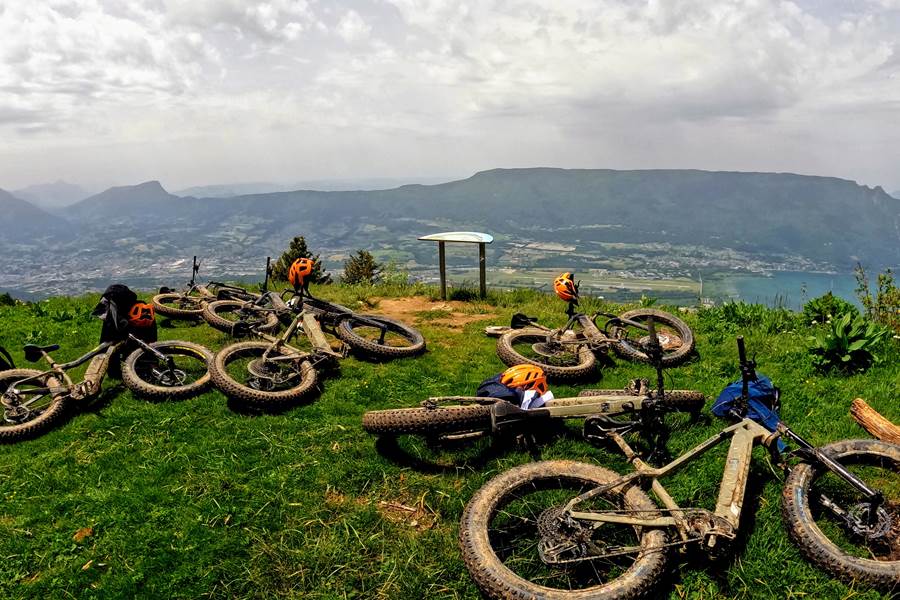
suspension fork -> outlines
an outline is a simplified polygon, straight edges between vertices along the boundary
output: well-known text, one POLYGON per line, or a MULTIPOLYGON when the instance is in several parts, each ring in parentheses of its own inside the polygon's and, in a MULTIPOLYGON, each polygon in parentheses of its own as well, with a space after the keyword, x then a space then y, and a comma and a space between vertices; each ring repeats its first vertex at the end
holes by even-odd
MULTIPOLYGON (((865 496, 871 507, 867 515, 869 527, 873 525, 877 519, 877 513, 884 501, 883 493, 870 487, 842 465, 808 442, 783 423, 779 423, 777 427, 778 433, 789 438, 798 444, 805 455, 809 456, 845 481, 858 491, 865 496)), ((820 500, 822 504, 834 512, 840 517, 844 517, 847 513, 822 493, 820 500)))

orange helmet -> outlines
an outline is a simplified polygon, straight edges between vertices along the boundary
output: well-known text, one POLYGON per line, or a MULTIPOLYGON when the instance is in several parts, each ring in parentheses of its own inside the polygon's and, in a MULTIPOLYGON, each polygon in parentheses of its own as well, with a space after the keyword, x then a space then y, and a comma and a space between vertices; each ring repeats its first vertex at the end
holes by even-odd
POLYGON ((131 326, 136 327, 151 327, 155 322, 155 312, 153 306, 150 304, 139 301, 133 304, 128 314, 128 321, 131 326))
POLYGON ((311 274, 315 265, 315 261, 309 258, 297 258, 292 264, 289 270, 288 277, 289 282, 297 289, 303 285, 305 277, 311 274))
POLYGON ((509 368, 501 374, 500 382, 505 385, 511 388, 523 388, 526 390, 535 390, 542 395, 548 391, 547 381, 543 369, 537 366, 528 364, 521 364, 509 368))
POLYGON ((554 290, 558 297, 567 302, 577 302, 578 298, 578 285, 575 283, 573 274, 569 272, 565 272, 559 276, 554 281, 554 290))

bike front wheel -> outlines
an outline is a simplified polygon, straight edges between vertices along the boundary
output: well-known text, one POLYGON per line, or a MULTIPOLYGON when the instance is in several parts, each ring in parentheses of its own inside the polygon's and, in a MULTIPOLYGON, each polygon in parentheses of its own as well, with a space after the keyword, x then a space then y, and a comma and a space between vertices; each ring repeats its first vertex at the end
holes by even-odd
POLYGON ((14 442, 34 437, 47 430, 63 417, 66 409, 68 396, 63 394, 53 394, 39 390, 51 386, 50 377, 37 370, 31 369, 13 369, 0 372, 0 396, 2 396, 2 422, 0 422, 0 442, 14 442), (15 392, 8 392, 11 387, 15 387, 15 392), (32 380, 25 383, 26 378, 32 380))
POLYGON ((502 362, 508 366, 514 366, 522 364, 529 364, 541 367, 549 378, 558 381, 566 381, 582 379, 592 374, 595 369, 596 357, 587 344, 561 343, 554 340, 552 334, 540 329, 523 328, 510 330, 498 338, 497 353, 502 362))
POLYGON ((472 404, 446 405, 433 408, 422 407, 369 411, 363 415, 363 427, 368 433, 379 435, 412 435, 435 436, 470 433, 486 433, 491 431, 491 409, 489 405, 472 404))
MULTIPOLYGON (((479 588, 489 597, 524 600, 538 598, 551 600, 630 599, 646 595, 663 578, 667 557, 665 549, 666 535, 662 529, 642 529, 636 526, 604 522, 601 527, 592 527, 585 522, 565 518, 563 506, 575 496, 618 479, 618 474, 601 467, 572 461, 544 461, 516 467, 494 478, 477 491, 465 508, 460 526, 459 541, 466 566, 479 588), (563 557, 554 562, 549 556, 563 557), (628 552, 616 554, 626 548, 628 552)), ((615 488, 578 505, 581 511, 626 511, 643 516, 658 514, 656 507, 648 496, 635 485, 624 491, 615 488)))
POLYGON ((820 568, 847 582, 862 582, 887 590, 900 589, 900 446, 877 440, 846 440, 830 444, 820 449, 866 483, 884 494, 884 502, 876 512, 872 525, 868 525, 869 505, 859 491, 825 467, 808 462, 800 463, 791 470, 782 492, 782 516, 789 534, 806 558, 820 568), (859 530, 853 532, 844 520, 827 507, 830 502, 849 512, 848 517, 858 522, 859 530))
POLYGON ((271 344, 264 342, 242 342, 225 347, 216 354, 211 366, 211 377, 214 385, 226 395, 263 410, 279 410, 304 398, 314 390, 317 378, 316 371, 310 362, 302 357, 271 348, 271 344))
POLYGON ((415 329, 401 322, 385 317, 374 315, 349 315, 340 319, 335 329, 339 338, 355 350, 367 355, 380 358, 400 358, 414 356, 425 351, 425 340, 421 333, 415 329))
POLYGON ((213 357, 212 352, 201 345, 183 341, 166 341, 149 344, 153 348, 173 361, 170 365, 142 347, 139 347, 127 357, 122 366, 122 381, 132 391, 151 400, 176 400, 198 395, 210 386, 210 367, 213 357))
MULTIPOLYGON (((663 367, 671 367, 684 363, 689 359, 695 344, 693 332, 684 321, 666 312, 653 309, 637 309, 619 315, 619 319, 632 321, 644 325, 652 317, 662 352, 661 362, 663 367)), ((614 341, 610 344, 613 350, 619 357, 638 362, 651 362, 651 357, 648 353, 649 337, 645 328, 619 322, 611 327, 610 334, 614 341)))

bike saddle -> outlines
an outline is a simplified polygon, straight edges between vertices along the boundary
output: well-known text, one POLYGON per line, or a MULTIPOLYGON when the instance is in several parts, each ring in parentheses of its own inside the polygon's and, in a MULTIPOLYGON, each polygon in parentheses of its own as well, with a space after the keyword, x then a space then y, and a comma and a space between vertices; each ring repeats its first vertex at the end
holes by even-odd
POLYGON ((52 352, 57 350, 61 347, 57 344, 45 346, 39 346, 30 344, 23 347, 26 360, 30 362, 35 362, 41 359, 44 353, 52 352))

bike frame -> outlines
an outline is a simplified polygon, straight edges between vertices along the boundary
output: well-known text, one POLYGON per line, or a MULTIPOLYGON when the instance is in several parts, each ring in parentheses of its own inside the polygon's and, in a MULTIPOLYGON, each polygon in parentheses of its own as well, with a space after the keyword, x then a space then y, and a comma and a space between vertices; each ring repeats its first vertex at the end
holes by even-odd
MULTIPOLYGON (((102 343, 91 351, 72 361, 65 363, 56 363, 50 354, 42 348, 40 351, 41 357, 50 365, 50 369, 32 377, 20 380, 16 383, 23 383, 46 378, 50 386, 43 388, 34 388, 29 392, 46 393, 56 396, 65 394, 75 399, 83 399, 97 394, 107 372, 110 359, 126 343, 122 341, 117 343, 109 342, 102 343), (71 379, 67 372, 89 361, 91 362, 81 382, 77 384, 71 379)), ((9 388, 15 392, 15 384, 9 388)))

